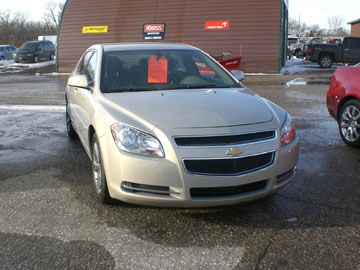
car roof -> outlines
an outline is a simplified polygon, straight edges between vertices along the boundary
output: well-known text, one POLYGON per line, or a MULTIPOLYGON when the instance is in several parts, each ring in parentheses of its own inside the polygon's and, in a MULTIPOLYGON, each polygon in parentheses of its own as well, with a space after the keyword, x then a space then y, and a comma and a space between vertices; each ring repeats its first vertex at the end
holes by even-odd
POLYGON ((102 46, 105 52, 111 51, 128 50, 198 50, 198 49, 189 45, 184 44, 172 43, 151 43, 145 42, 143 43, 124 43, 104 44, 100 44, 98 45, 102 46))

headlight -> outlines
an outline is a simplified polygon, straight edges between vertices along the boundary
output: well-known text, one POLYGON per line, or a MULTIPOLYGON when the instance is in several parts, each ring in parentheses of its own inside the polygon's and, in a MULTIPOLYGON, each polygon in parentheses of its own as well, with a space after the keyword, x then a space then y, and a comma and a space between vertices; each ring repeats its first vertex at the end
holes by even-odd
POLYGON ((16 55, 16 53, 13 53, 14 58, 16 55))
POLYGON ((281 133, 281 147, 283 147, 289 144, 295 139, 296 135, 296 125, 289 114, 287 114, 286 119, 283 125, 281 133))
POLYGON ((134 128, 128 126, 120 123, 116 123, 111 126, 111 131, 115 142, 120 149, 126 152, 146 156, 163 158, 165 155, 163 149, 159 140, 151 135, 134 128))

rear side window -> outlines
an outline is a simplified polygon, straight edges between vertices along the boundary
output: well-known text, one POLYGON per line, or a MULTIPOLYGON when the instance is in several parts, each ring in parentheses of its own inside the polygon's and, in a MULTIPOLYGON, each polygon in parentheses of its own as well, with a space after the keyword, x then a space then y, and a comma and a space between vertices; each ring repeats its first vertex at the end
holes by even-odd
POLYGON ((360 49, 360 38, 351 38, 347 40, 347 47, 351 49, 360 49))

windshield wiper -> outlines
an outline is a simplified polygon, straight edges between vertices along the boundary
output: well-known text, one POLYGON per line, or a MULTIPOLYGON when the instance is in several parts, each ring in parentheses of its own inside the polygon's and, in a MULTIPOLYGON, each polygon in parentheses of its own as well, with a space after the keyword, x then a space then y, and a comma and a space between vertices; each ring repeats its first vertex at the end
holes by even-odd
POLYGON ((137 88, 130 87, 126 88, 112 89, 110 89, 107 91, 108 93, 123 92, 135 92, 146 91, 150 91, 153 89, 143 88, 137 88))

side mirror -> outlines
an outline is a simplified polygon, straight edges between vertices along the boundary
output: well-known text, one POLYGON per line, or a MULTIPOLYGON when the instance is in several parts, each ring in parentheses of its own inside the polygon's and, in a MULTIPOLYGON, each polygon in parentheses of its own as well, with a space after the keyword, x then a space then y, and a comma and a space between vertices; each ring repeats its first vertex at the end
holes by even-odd
POLYGON ((243 72, 238 70, 232 70, 231 72, 234 77, 239 81, 240 81, 244 80, 245 76, 243 72))
POLYGON ((230 52, 223 52, 222 55, 222 57, 228 57, 232 55, 232 53, 230 52))
POLYGON ((89 89, 89 82, 86 76, 84 75, 76 75, 71 77, 70 77, 68 81, 68 85, 74 87, 82 88, 87 89, 89 89))

